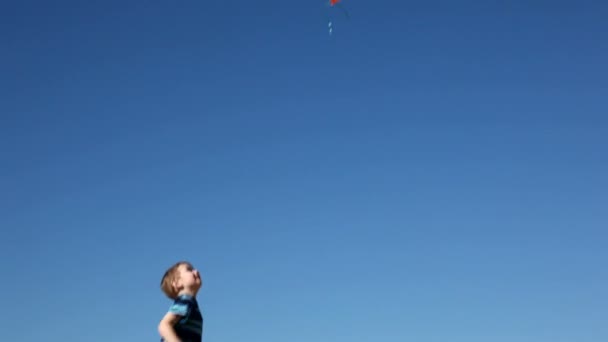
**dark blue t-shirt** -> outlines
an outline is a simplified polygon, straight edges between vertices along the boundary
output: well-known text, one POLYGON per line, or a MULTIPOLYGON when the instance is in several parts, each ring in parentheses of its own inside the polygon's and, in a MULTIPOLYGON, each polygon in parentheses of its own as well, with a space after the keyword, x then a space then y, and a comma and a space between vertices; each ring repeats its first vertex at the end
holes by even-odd
MULTIPOLYGON (((181 319, 174 325, 175 332, 182 342, 202 342, 203 318, 195 297, 187 295, 180 295, 174 302, 168 311, 181 317, 181 319)), ((161 337, 161 341, 165 341, 161 337)))

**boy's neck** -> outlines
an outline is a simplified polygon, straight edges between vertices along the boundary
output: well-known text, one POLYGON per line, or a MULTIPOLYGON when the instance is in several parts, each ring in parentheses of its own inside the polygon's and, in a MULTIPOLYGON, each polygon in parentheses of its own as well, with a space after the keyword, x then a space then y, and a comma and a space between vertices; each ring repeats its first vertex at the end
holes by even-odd
POLYGON ((196 297, 196 291, 188 290, 183 290, 178 293, 178 296, 185 296, 196 297))

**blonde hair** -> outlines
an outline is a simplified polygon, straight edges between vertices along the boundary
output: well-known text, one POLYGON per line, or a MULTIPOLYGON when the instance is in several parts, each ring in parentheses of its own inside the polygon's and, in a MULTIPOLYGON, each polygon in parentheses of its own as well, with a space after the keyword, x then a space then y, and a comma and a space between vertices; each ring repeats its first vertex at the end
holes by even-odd
POLYGON ((176 299, 178 295, 178 289, 174 286, 174 282, 178 279, 178 268, 182 265, 190 265, 190 263, 186 261, 179 261, 170 267, 164 274, 162 278, 160 286, 165 295, 171 299, 176 299))

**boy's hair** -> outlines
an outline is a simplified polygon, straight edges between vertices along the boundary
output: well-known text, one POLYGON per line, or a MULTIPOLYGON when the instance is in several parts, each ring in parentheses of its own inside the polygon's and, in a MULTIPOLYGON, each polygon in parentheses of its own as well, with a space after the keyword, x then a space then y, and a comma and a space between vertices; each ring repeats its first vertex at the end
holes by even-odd
POLYGON ((186 261, 179 261, 170 267, 164 274, 162 278, 160 286, 165 295, 171 299, 176 299, 178 295, 178 291, 174 288, 173 283, 176 279, 178 275, 178 270, 179 266, 184 265, 190 265, 190 263, 186 261))

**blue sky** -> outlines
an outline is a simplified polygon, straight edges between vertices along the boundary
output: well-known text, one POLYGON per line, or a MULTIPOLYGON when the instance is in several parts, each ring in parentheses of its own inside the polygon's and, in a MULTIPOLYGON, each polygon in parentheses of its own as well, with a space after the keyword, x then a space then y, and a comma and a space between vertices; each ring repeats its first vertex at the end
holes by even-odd
POLYGON ((0 265, 3 271, 0 320, 4 339, 14 341, 156 341, 156 325, 170 304, 158 288, 163 271, 176 260, 189 259, 201 269, 205 283, 199 297, 205 317, 205 341, 249 341, 586 342, 607 341, 608 227, 608 80, 608 6, 603 2, 436 2, 343 0, 351 20, 329 10, 323 1, 22 1, 5 2, 0 9, 0 161, 0 265), (328 16, 334 22, 334 36, 327 35, 328 16))

